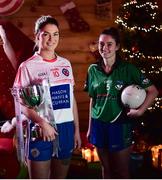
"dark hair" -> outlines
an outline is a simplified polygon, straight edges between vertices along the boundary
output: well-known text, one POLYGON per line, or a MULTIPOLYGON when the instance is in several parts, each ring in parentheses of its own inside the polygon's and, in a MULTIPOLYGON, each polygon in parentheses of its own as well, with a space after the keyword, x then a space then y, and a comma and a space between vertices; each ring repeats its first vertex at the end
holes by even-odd
MULTIPOLYGON (((58 28, 59 26, 59 24, 57 20, 51 16, 49 15, 44 16, 46 15, 44 15, 42 16, 36 20, 35 25, 35 32, 34 30, 35 34, 38 34, 41 29, 48 24, 52 24, 57 26, 58 28)), ((38 49, 37 45, 35 43, 35 46, 33 48, 33 53, 37 51, 38 49)))
MULTIPOLYGON (((120 45, 120 35, 118 29, 114 27, 109 27, 105 29, 100 33, 100 35, 105 34, 103 35, 108 35, 112 36, 113 40, 114 39, 116 43, 116 45, 120 45)), ((97 59, 97 62, 96 62, 100 68, 102 68, 103 62, 103 60, 101 56, 97 59)), ((119 52, 117 52, 116 55, 116 59, 118 62, 118 59, 121 59, 119 52)))
POLYGON ((100 36, 101 35, 103 34, 112 36, 112 37, 115 41, 118 46, 120 43, 120 37, 118 29, 114 27, 109 27, 105 29, 101 32, 100 36))
POLYGON ((49 24, 53 24, 57 26, 58 28, 59 26, 59 25, 56 19, 49 15, 43 16, 45 15, 42 16, 36 20, 35 25, 35 34, 37 34, 45 25, 49 24))

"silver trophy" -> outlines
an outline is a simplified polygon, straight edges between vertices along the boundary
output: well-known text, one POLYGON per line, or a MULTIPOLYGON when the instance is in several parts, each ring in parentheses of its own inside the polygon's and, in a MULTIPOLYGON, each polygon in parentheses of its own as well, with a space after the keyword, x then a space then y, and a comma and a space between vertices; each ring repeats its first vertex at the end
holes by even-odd
POLYGON ((38 111, 40 104, 42 104, 44 100, 44 95, 43 97, 44 91, 44 89, 42 85, 33 85, 31 86, 24 87, 19 89, 19 94, 22 101, 21 103, 22 103, 26 106, 30 108, 32 108, 39 112, 39 109, 38 111))
POLYGON ((41 83, 27 86, 25 87, 16 87, 12 88, 12 94, 17 100, 21 104, 29 108, 31 108, 35 110, 40 116, 48 121, 51 125, 55 127, 56 126, 54 118, 52 103, 52 101, 50 93, 50 87, 49 83, 47 79, 43 79, 41 83))
MULTIPOLYGON (((40 113, 40 105, 45 101, 44 96, 44 89, 42 85, 38 84, 39 85, 35 85, 24 87, 19 89, 20 102, 24 105, 35 110, 38 114, 38 115, 42 115, 40 113)), ((41 139, 42 139, 41 130, 41 129, 38 124, 36 124, 32 127, 31 132, 31 140, 34 141, 41 139)))
MULTIPOLYGON (((30 108, 34 109, 38 114, 40 116, 46 120, 57 130, 56 124, 55 122, 53 110, 51 97, 50 92, 50 85, 48 80, 47 79, 43 79, 45 80, 42 80, 41 84, 36 84, 25 87, 14 87, 12 90, 12 94, 18 105, 18 102, 20 107, 20 103, 21 104, 30 108)), ((35 141, 36 140, 41 139, 41 134, 40 132, 41 130, 38 124, 34 124, 36 125, 32 128, 31 135, 31 140, 35 141)), ((58 147, 59 145, 58 138, 57 136, 53 143, 54 145, 53 152, 54 156, 56 154, 57 156, 58 152, 58 147)), ((20 116, 22 115, 20 113, 17 115, 16 105, 17 107, 19 106, 15 104, 15 110, 16 116, 20 116)), ((22 136, 22 134, 23 133, 19 131, 18 133, 21 134, 20 136, 22 136)))

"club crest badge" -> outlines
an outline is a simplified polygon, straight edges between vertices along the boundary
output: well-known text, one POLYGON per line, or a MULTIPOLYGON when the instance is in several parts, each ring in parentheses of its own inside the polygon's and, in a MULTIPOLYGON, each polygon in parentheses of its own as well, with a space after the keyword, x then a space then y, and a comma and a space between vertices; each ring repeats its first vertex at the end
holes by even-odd
POLYGON ((32 150, 31 148, 31 153, 34 158, 38 157, 40 154, 39 150, 37 148, 33 148, 32 150))
POLYGON ((64 68, 63 67, 62 72, 65 76, 69 76, 69 70, 64 68))

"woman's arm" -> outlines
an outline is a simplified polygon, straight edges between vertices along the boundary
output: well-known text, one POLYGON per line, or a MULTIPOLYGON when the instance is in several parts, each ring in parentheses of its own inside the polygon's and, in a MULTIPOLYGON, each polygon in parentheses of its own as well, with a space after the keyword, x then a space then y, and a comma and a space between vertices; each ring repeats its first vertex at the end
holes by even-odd
POLYGON ((149 107, 152 105, 155 99, 158 95, 158 91, 156 87, 153 85, 149 86, 146 90, 146 92, 147 93, 144 103, 137 109, 130 109, 130 110, 127 114, 128 116, 135 117, 141 116, 147 109, 149 107))
MULTIPOLYGON (((32 121, 36 123, 41 127, 43 140, 46 141, 50 141, 54 140, 56 135, 58 135, 58 134, 54 128, 47 122, 36 113, 38 112, 36 112, 32 109, 30 109, 22 105, 21 104, 21 109, 23 114, 22 115, 22 119, 23 121, 27 121, 28 119, 32 119, 32 121)), ((8 121, 6 123, 5 122, 1 128, 1 132, 4 133, 10 132, 12 130, 16 127, 16 117, 14 117, 14 119, 13 117, 11 121, 12 122, 8 121)))
POLYGON ((34 122, 38 124, 41 127, 43 140, 46 141, 50 141, 54 140, 56 135, 58 135, 58 134, 54 128, 47 122, 41 117, 38 114, 35 110, 28 108, 22 105, 21 108, 22 113, 34 122))
POLYGON ((0 36, 3 42, 2 44, 3 44, 4 51, 6 55, 10 61, 12 65, 15 70, 17 69, 17 64, 18 66, 17 62, 16 55, 11 45, 11 44, 7 38, 6 33, 2 25, 0 25, 0 36))
POLYGON ((89 140, 90 133, 91 127, 91 116, 92 102, 93 102, 92 98, 90 98, 89 109, 89 122, 87 134, 87 139, 89 140))
POLYGON ((77 104, 75 98, 75 96, 73 102, 73 107, 74 121, 75 130, 74 139, 75 143, 74 141, 75 145, 75 148, 80 148, 81 146, 81 140, 80 136, 79 123, 78 111, 77 104))

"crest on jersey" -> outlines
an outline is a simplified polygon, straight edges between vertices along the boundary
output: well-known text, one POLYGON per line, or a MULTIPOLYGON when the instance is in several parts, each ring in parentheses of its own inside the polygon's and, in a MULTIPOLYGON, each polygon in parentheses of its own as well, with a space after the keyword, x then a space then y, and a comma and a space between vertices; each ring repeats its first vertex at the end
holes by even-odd
POLYGON ((65 76, 69 76, 69 70, 65 68, 64 69, 63 67, 62 72, 65 76))
POLYGON ((124 84, 123 81, 118 80, 116 83, 115 87, 117 90, 121 90, 122 89, 124 84))

